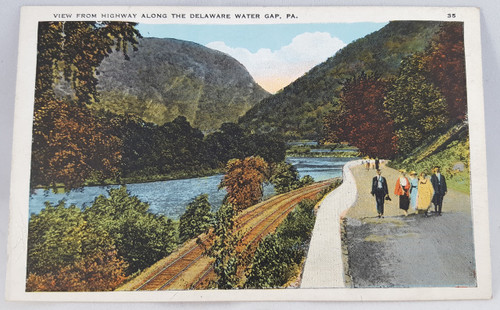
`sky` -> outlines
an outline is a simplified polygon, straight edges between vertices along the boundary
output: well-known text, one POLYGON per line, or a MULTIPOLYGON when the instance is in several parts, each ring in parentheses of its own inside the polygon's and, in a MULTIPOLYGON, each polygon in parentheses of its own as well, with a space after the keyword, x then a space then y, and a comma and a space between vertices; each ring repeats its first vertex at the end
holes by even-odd
POLYGON ((388 23, 329 23, 327 24, 295 24, 251 25, 177 25, 139 24, 137 28, 144 37, 172 38, 194 42, 230 55, 244 65, 258 84, 271 93, 275 93, 292 82, 315 66, 321 63, 351 42, 368 34, 378 30, 388 23))

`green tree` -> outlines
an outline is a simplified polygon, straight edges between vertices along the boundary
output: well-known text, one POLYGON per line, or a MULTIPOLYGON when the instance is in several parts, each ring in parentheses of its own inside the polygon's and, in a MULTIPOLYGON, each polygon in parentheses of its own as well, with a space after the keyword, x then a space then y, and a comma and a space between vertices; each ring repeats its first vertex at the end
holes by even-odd
POLYGON ((175 249, 177 244, 176 231, 172 220, 160 215, 156 215, 148 212, 149 204, 142 202, 135 196, 131 196, 124 186, 119 188, 109 190, 109 197, 101 196, 97 197, 92 205, 84 211, 87 221, 95 223, 98 227, 109 234, 110 238, 114 240, 119 254, 129 265, 127 272, 130 274, 148 267, 169 254, 175 249))
POLYGON ((276 192, 279 194, 285 193, 300 187, 299 175, 297 170, 294 166, 290 164, 285 162, 281 162, 273 167, 273 172, 270 181, 274 186, 276 192))
POLYGON ((106 232, 86 220, 81 210, 75 206, 65 207, 64 201, 55 206, 47 203, 45 208, 37 215, 31 215, 28 231, 27 291, 95 291, 112 290, 125 280, 125 271, 127 264, 118 256, 113 241, 106 232))
POLYGON ((208 200, 208 194, 203 194, 198 196, 191 202, 188 205, 185 212, 183 214, 180 219, 179 228, 179 236, 180 242, 184 242, 190 239, 195 237, 204 232, 206 232, 212 223, 213 215, 211 211, 211 206, 208 200))
POLYGON ((232 159, 243 159, 252 156, 260 156, 267 162, 272 163, 284 161, 286 152, 286 143, 282 136, 274 134, 250 134, 242 129, 239 125, 232 123, 224 123, 219 130, 207 136, 205 140, 208 152, 212 158, 216 158, 219 163, 226 163, 232 159))
POLYGON ((404 59, 401 65, 399 74, 394 82, 392 90, 388 92, 384 105, 394 123, 394 128, 397 139, 398 153, 403 156, 410 154, 415 148, 423 143, 425 139, 429 139, 436 136, 446 129, 449 123, 449 119, 446 101, 437 87, 429 81, 426 77, 427 72, 422 54, 415 54, 404 59))
POLYGON ((310 184, 314 182, 314 180, 311 176, 307 175, 300 179, 299 178, 299 174, 297 170, 294 166, 290 164, 285 162, 281 162, 273 166, 273 170, 270 182, 274 185, 275 191, 279 194, 285 193, 299 188, 310 184))
POLYGON ((261 242, 255 253, 252 264, 252 267, 247 276, 247 280, 245 283, 245 288, 276 288, 281 287, 294 275, 297 270, 298 266, 293 260, 289 252, 293 247, 292 243, 282 239, 276 234, 272 234, 265 237, 261 242))
POLYGON ((299 266, 306 253, 308 243, 310 239, 315 220, 314 210, 315 201, 311 200, 303 200, 298 205, 296 209, 290 213, 278 228, 275 233, 267 236, 259 245, 255 253, 251 266, 247 272, 247 280, 244 286, 248 288, 273 288, 282 287, 296 275, 299 269, 299 266))
POLYGON ((266 134, 251 134, 247 136, 244 146, 246 147, 246 156, 259 156, 263 158, 266 162, 271 163, 277 163, 281 162, 285 160, 287 146, 284 138, 280 135, 272 133, 266 134))
POLYGON ((237 271, 241 263, 241 255, 237 252, 237 248, 241 243, 242 237, 241 233, 234 233, 234 221, 235 211, 234 207, 228 204, 223 204, 216 214, 216 223, 214 231, 215 237, 214 241, 211 247, 207 250, 205 254, 215 259, 214 266, 214 271, 217 276, 216 280, 214 282, 215 286, 220 289, 230 289, 238 287, 240 280, 237 275, 237 271))
POLYGON ((300 179, 300 187, 303 187, 311 184, 315 182, 314 178, 313 177, 309 175, 306 175, 300 179))

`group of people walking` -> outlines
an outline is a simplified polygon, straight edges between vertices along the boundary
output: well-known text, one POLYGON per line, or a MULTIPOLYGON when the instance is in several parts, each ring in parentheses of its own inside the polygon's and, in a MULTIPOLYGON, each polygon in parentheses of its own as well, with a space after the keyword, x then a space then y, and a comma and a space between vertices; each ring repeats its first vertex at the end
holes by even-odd
MULTIPOLYGON (((442 212, 442 206, 443 198, 447 192, 447 187, 445 178, 440 172, 440 166, 434 166, 432 177, 428 178, 424 172, 421 172, 419 178, 414 170, 409 173, 410 178, 406 178, 406 171, 403 169, 399 170, 400 175, 396 182, 394 194, 399 197, 399 208, 403 210, 406 217, 410 208, 416 213, 422 213, 427 217, 431 203, 434 204, 435 212, 439 217, 442 212)), ((384 204, 385 200, 391 200, 390 198, 386 179, 381 174, 381 170, 377 168, 377 176, 373 177, 371 194, 375 197, 378 215, 379 218, 384 216, 384 204)))
POLYGON ((366 170, 374 169, 375 170, 380 169, 381 166, 385 166, 385 160, 379 160, 379 158, 374 158, 376 159, 370 158, 365 158, 362 163, 364 166, 366 170))

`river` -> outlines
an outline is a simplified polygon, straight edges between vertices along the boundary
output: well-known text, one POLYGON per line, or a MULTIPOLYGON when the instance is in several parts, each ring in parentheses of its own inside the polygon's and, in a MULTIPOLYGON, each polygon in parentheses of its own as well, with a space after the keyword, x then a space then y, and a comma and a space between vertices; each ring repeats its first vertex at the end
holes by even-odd
MULTIPOLYGON (((132 184, 127 184, 127 189, 141 200, 150 204, 150 211, 157 214, 162 214, 173 219, 179 219, 188 204, 197 196, 204 193, 209 194, 209 200, 214 209, 219 207, 226 193, 224 189, 218 190, 218 186, 223 176, 219 174, 206 177, 132 184)), ((37 214, 45 207, 45 201, 55 204, 64 199, 66 202, 66 206, 73 205, 80 207, 90 206, 96 197, 100 195, 107 195, 108 189, 118 186, 109 186, 103 187, 94 186, 57 194, 39 189, 30 197, 29 212, 37 214)), ((318 181, 341 176, 343 164, 355 158, 319 157, 321 158, 288 157, 287 161, 296 167, 301 177, 309 175, 318 181)), ((274 187, 267 183, 264 187, 264 198, 274 195, 274 187)))

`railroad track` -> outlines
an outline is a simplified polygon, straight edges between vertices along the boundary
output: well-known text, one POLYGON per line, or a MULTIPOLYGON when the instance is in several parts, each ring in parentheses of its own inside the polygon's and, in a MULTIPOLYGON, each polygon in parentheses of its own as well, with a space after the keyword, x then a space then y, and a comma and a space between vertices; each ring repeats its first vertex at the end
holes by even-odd
MULTIPOLYGON (((268 234, 274 231, 290 212, 295 208, 296 204, 305 199, 311 199, 320 191, 312 191, 312 192, 298 198, 293 199, 292 203, 287 203, 285 207, 277 209, 271 216, 266 217, 259 222, 257 226, 245 235, 237 252, 243 252, 247 255, 253 255, 260 241, 268 234)), ((209 265, 203 272, 201 277, 189 288, 194 289, 202 289, 213 279, 215 279, 215 274, 213 269, 213 265, 209 265)), ((245 269, 238 270, 238 277, 241 278, 244 274, 245 269)))
MULTIPOLYGON (((209 233, 198 237, 198 242, 189 242, 175 253, 150 268, 147 278, 127 286, 126 290, 156 290, 179 289, 203 289, 211 279, 215 278, 212 265, 214 260, 204 255, 205 249, 211 245, 213 234, 209 233)), ((312 198, 329 185, 332 180, 327 180, 284 194, 276 196, 242 211, 236 218, 234 232, 244 232, 241 251, 249 251, 248 255, 255 249, 258 242, 270 232, 274 231, 281 222, 294 208, 297 203, 306 198, 312 198)))

